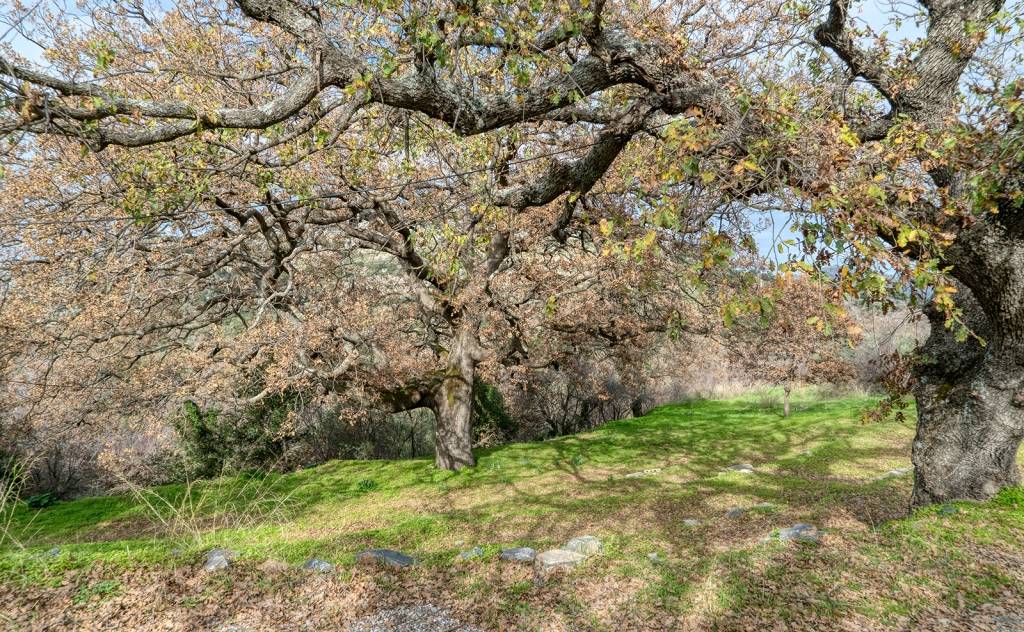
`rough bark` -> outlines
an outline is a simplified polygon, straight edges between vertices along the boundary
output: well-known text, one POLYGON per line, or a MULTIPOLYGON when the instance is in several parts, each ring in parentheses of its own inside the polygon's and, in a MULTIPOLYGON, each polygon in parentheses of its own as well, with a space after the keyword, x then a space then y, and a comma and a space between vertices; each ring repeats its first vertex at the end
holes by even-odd
MULTIPOLYGON (((918 410, 918 425, 913 447, 915 482, 910 505, 916 506, 959 499, 984 499, 1021 480, 1015 458, 1024 433, 1024 244, 1020 209, 1002 204, 998 214, 984 216, 967 228, 955 227, 957 240, 943 255, 943 263, 961 283, 958 302, 965 313, 965 321, 983 341, 958 342, 939 313, 930 312, 931 334, 924 348, 914 389, 918 410)), ((883 139, 898 114, 937 130, 955 109, 963 74, 980 43, 970 26, 984 23, 1003 6, 1002 0, 921 0, 928 11, 927 35, 909 70, 916 80, 909 89, 901 89, 891 73, 858 45, 847 25, 851 0, 831 0, 828 18, 814 33, 817 41, 837 54, 853 74, 863 78, 890 102, 891 112, 859 132, 863 141, 883 139)), ((941 166, 929 172, 935 184, 968 195, 963 176, 941 166)), ((944 220, 935 208, 921 220, 941 224, 944 220)), ((1020 168, 1007 169, 1011 180, 1020 168)))
POLYGON ((924 348, 924 363, 919 367, 914 392, 917 401, 918 421, 912 456, 915 467, 914 488, 911 499, 911 507, 962 499, 987 499, 1005 487, 1020 484, 1020 474, 1016 459, 1024 431, 1024 377, 1017 353, 991 324, 982 307, 967 288, 963 288, 960 301, 970 326, 987 340, 985 347, 976 341, 958 342, 944 325, 942 315, 933 311, 929 315, 933 329, 924 348))
POLYGON ((447 369, 434 397, 433 408, 436 420, 436 453, 435 462, 438 469, 455 470, 476 465, 472 450, 472 431, 473 387, 478 356, 477 344, 472 326, 463 326, 459 330, 449 353, 447 369))

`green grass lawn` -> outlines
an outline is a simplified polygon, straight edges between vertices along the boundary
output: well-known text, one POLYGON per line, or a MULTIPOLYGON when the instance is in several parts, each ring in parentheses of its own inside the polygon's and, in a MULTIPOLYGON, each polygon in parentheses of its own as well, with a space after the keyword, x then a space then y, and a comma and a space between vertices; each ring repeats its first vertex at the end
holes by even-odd
POLYGON ((11 529, 19 544, 0 548, 0 583, 27 591, 55 590, 76 575, 72 605, 117 600, 124 574, 146 568, 157 574, 195 569, 203 551, 217 545, 239 550, 241 574, 270 558, 296 564, 313 556, 339 563, 341 581, 355 581, 354 552, 367 547, 394 548, 416 556, 422 564, 400 578, 401 590, 444 574, 443 598, 463 602, 481 626, 546 629, 538 622, 553 615, 586 622, 583 629, 627 629, 632 618, 650 616, 695 622, 766 619, 837 621, 857 616, 871 625, 898 625, 936 607, 962 610, 1024 590, 1019 564, 1024 546, 1024 492, 1010 489, 988 504, 961 504, 953 515, 929 507, 906 518, 911 476, 877 480, 890 469, 908 467, 913 423, 860 424, 859 412, 874 402, 869 398, 820 399, 810 390, 799 395, 789 420, 761 404, 756 396, 664 406, 643 417, 612 422, 590 433, 542 442, 507 445, 478 452, 478 467, 456 473, 437 471, 429 460, 337 461, 299 472, 261 477, 228 477, 191 485, 169 485, 137 495, 81 499, 36 512, 18 508, 11 529), (509 565, 496 559, 501 547, 524 544, 543 551, 583 533, 601 537, 606 551, 545 588, 535 586, 527 576, 506 578, 509 565), (764 542, 775 529, 809 521, 826 531, 821 546, 764 542), (454 564, 456 553, 478 545, 486 551, 482 560, 454 564), (756 474, 723 473, 723 467, 742 462, 754 464, 756 474), (736 519, 723 517, 728 508, 761 506, 736 519), (685 518, 700 519, 701 527, 684 526, 685 518), (625 476, 642 470, 658 470, 640 478, 625 476))

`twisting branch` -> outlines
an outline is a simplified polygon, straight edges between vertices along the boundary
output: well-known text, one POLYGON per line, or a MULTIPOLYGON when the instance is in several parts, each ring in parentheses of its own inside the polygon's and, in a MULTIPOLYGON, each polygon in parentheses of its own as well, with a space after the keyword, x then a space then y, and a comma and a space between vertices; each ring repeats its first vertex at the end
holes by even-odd
POLYGON ((851 0, 832 0, 826 21, 819 25, 813 33, 816 41, 835 52, 847 65, 853 74, 862 78, 878 90, 891 104, 895 107, 892 79, 887 69, 875 61, 869 53, 859 48, 847 27, 847 22, 851 0))

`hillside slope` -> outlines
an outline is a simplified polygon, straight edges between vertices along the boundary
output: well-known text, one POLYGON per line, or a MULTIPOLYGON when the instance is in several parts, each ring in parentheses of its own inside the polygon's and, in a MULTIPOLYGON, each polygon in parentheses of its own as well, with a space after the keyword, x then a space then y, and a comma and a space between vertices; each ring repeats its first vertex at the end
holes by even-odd
POLYGON ((225 478, 200 484, 167 486, 132 496, 83 499, 36 512, 18 509, 11 531, 24 546, 0 549, 0 620, 16 628, 113 626, 161 629, 213 629, 230 624, 245 629, 334 629, 391 604, 426 603, 447 606, 462 620, 486 629, 558 630, 743 629, 775 625, 796 629, 1007 629, 1024 588, 1024 491, 1010 489, 990 503, 929 508, 904 518, 911 481, 907 473, 912 424, 859 424, 858 414, 869 398, 818 400, 809 394, 798 400, 793 417, 784 420, 752 397, 664 406, 641 418, 613 422, 591 433, 482 451, 477 468, 457 473, 437 471, 426 459, 388 462, 340 461, 292 474, 225 478), (584 534, 600 537, 605 549, 576 568, 540 580, 528 566, 498 559, 501 548, 526 545, 542 551, 584 534), (400 571, 354 564, 354 553, 367 547, 394 548, 417 558, 418 565, 400 571), (820 544, 783 543, 770 536, 796 523, 811 523, 824 531, 820 544), (224 546, 240 553, 232 568, 209 575, 201 570, 203 552, 224 546), (297 570, 310 557, 333 561, 339 568, 326 575, 297 570), (480 558, 456 561, 457 554, 480 546, 480 558), (737 462, 753 465, 753 474, 725 471, 737 462))

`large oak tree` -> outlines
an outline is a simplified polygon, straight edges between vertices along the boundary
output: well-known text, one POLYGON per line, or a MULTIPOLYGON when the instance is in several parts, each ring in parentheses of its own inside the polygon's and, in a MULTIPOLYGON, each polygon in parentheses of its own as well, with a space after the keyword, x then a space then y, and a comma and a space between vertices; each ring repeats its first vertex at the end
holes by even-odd
MULTIPOLYGON (((25 211, 10 209, 16 253, 44 260, 66 243, 51 235, 35 238, 33 221, 53 216, 65 226, 100 207, 132 216, 131 232, 106 232, 96 243, 122 243, 157 269, 191 258, 191 277, 224 279, 222 291, 205 295, 202 311, 235 309, 240 320, 253 316, 230 299, 256 292, 260 306, 295 312, 290 294, 303 275, 334 283, 326 268, 297 263, 306 247, 343 253, 353 241, 386 254, 407 272, 410 289, 446 329, 443 370, 425 387, 377 385, 390 401, 430 401, 450 442, 439 444, 438 465, 456 467, 473 462, 466 440, 472 377, 483 357, 481 329, 515 317, 483 316, 469 306, 494 303, 496 280, 519 250, 534 252, 514 265, 539 264, 546 251, 537 245, 579 242, 579 251, 637 254, 654 242, 690 244, 698 262, 729 261, 745 216, 767 209, 792 211, 809 257, 785 264, 812 272, 837 265, 839 289, 880 299, 912 282, 933 301, 933 331, 915 392, 919 409, 914 503, 987 496, 1019 479, 1015 458, 1024 430, 1024 269, 1019 183, 1019 96, 1004 64, 1007 16, 997 0, 921 2, 922 37, 900 47, 855 22, 849 0, 807 6, 789 2, 481 2, 425 3, 238 0, 226 6, 181 2, 171 11, 148 11, 140 4, 87 6, 88 27, 54 17, 36 23, 32 37, 48 42, 48 68, 36 68, 9 52, 0 62, 7 105, 0 129, 9 133, 8 200, 23 200, 25 211), (136 237, 139 224, 160 235, 218 244, 163 251, 136 237), (56 160, 65 171, 48 183, 38 175, 56 160), (71 157, 78 144, 93 154, 79 164, 71 157), (454 212, 453 222, 426 222, 454 212)), ((319 307, 292 315, 336 346, 332 355, 300 353, 284 364, 329 383, 347 373, 365 344, 350 319, 371 323, 381 310, 319 307)), ((185 286, 170 273, 159 301, 171 305, 185 286)), ((112 267, 128 249, 96 248, 112 267)), ((78 248, 93 235, 83 222, 78 248)), ((137 321, 130 332, 150 333, 137 321)))

